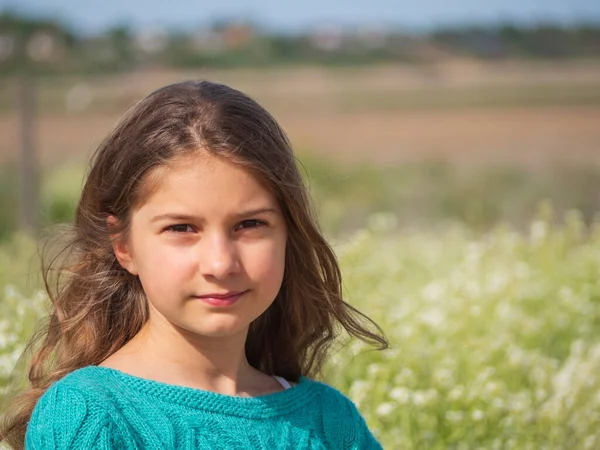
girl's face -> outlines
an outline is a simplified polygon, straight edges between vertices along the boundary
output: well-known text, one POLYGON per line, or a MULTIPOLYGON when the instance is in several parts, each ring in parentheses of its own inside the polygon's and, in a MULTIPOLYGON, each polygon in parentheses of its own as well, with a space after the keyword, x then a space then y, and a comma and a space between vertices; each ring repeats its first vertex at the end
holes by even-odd
POLYGON ((130 272, 138 276, 148 298, 150 310, 150 324, 171 325, 180 331, 207 337, 224 337, 247 331, 249 324, 263 313, 271 305, 280 289, 283 280, 286 242, 286 228, 282 213, 274 197, 243 169, 214 156, 204 155, 174 165, 160 175, 157 187, 141 207, 133 213, 128 242, 115 245, 115 252, 121 264, 130 272), (221 300, 209 298, 230 293, 242 294, 221 300))

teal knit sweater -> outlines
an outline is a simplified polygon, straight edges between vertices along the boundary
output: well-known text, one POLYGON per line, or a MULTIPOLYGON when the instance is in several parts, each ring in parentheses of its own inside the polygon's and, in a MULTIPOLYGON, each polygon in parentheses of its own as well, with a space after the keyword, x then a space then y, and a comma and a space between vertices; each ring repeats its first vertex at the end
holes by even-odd
POLYGON ((73 372, 51 386, 37 403, 28 426, 26 437, 26 449, 275 449, 381 449, 353 403, 334 388, 303 377, 298 384, 289 389, 268 395, 250 398, 236 397, 143 379, 112 369, 94 366, 89 366, 73 372))

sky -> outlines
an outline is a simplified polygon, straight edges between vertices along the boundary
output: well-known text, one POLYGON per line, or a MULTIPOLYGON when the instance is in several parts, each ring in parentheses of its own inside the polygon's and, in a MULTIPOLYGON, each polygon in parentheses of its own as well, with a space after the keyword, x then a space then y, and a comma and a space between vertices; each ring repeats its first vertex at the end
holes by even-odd
POLYGON ((165 26, 169 28, 189 28, 210 23, 215 19, 247 18, 269 29, 294 32, 314 26, 329 25, 355 26, 360 25, 387 25, 403 27, 408 30, 425 30, 442 25, 507 21, 522 23, 533 23, 544 21, 564 24, 586 21, 600 22, 600 0, 429 0, 403 1, 395 0, 216 0, 208 1, 192 0, 0 0, 0 10, 6 9, 59 19, 79 32, 93 34, 117 23, 127 23, 135 27, 156 26, 165 26))

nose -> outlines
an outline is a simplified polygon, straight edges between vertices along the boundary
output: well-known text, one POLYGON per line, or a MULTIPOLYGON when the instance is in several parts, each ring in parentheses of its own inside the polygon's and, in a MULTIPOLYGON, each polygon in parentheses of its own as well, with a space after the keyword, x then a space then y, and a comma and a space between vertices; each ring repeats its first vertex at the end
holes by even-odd
POLYGON ((240 268, 239 256, 235 245, 226 235, 216 234, 202 236, 202 245, 200 257, 200 269, 203 276, 207 277, 211 276, 220 280, 224 279, 233 274, 238 272, 240 268))

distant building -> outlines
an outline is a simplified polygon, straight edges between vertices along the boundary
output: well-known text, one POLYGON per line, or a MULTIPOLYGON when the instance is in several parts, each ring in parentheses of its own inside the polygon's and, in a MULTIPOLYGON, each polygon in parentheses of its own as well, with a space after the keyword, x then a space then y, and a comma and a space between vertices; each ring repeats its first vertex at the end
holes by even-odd
POLYGON ((221 31, 226 47, 231 50, 234 50, 242 48, 248 45, 255 35, 254 28, 249 24, 233 22, 225 26, 221 31))
POLYGON ((136 47, 143 52, 149 54, 154 54, 159 53, 167 47, 168 41, 168 33, 163 27, 149 27, 142 30, 136 35, 134 39, 136 47))
POLYGON ((223 52, 226 48, 226 43, 223 34, 212 29, 201 29, 192 33, 190 40, 191 47, 197 52, 207 54, 218 54, 223 52))
POLYGON ((217 54, 232 50, 237 50, 248 46, 255 36, 255 30, 251 25, 241 22, 231 22, 224 25, 216 27, 199 29, 192 33, 189 41, 192 48, 199 53, 210 54, 217 54))

